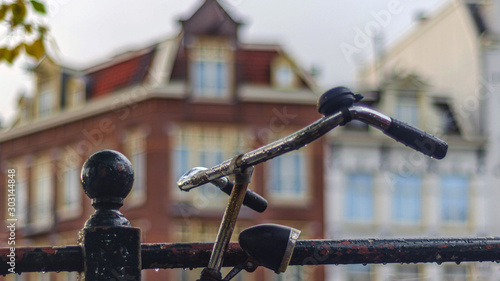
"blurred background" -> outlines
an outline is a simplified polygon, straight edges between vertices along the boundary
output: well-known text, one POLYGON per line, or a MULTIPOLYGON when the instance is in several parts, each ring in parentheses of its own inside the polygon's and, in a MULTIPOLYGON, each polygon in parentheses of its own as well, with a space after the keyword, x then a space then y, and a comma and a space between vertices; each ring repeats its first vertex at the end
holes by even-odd
MULTIPOLYGON (((93 153, 106 148, 122 152, 131 160, 135 171, 135 185, 121 210, 134 226, 141 228, 143 243, 214 241, 227 197, 208 185, 188 193, 178 191, 175 181, 192 166, 210 166, 288 135, 322 117, 315 108, 318 97, 328 89, 342 84, 365 96, 361 103, 447 140, 451 148, 443 161, 424 157, 360 122, 352 122, 334 130, 312 144, 256 167, 250 188, 267 198, 270 206, 262 214, 243 207, 235 233, 258 223, 278 223, 302 230, 301 238, 349 239, 364 238, 467 237, 499 236, 498 216, 500 128, 496 123, 500 101, 497 88, 500 69, 500 3, 496 1, 429 0, 337 1, 246 1, 242 0, 138 1, 87 1, 55 0, 47 2, 48 56, 35 64, 22 56, 11 66, 0 64, 2 130, 0 134, 0 182, 7 182, 7 169, 15 169, 19 246, 75 244, 78 232, 93 211, 79 184, 81 164, 93 153)), ((499 280, 500 268, 497 263, 463 263, 458 257, 455 263, 291 267, 281 276, 263 268, 252 274, 243 274, 236 280, 499 280)), ((196 280, 199 270, 144 270, 142 280, 196 280)), ((9 275, 6 280, 76 280, 76 273, 9 275)), ((0 246, 6 246, 7 229, 0 230, 0 246)), ((6 187, 1 185, 0 202, 7 202, 6 187)), ((9 215, 2 211, 0 216, 4 221, 9 215)))

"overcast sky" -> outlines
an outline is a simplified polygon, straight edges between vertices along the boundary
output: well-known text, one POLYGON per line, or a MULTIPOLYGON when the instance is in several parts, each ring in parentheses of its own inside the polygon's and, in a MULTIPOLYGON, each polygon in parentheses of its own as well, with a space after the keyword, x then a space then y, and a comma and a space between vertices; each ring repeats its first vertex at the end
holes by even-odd
MULTIPOLYGON (((308 69, 314 66, 319 70, 318 83, 325 88, 341 85, 354 86, 354 72, 373 55, 373 46, 366 39, 379 29, 383 31, 385 46, 389 46, 412 28, 416 14, 422 12, 433 13, 450 0, 360 0, 356 1, 308 0, 224 0, 223 5, 236 18, 244 23, 240 30, 240 38, 243 42, 280 44, 303 68, 308 69)), ((82 1, 72 0, 51 0, 46 1, 50 15, 48 19, 52 35, 56 41, 59 49, 56 59, 65 66, 81 69, 106 60, 118 53, 147 46, 163 38, 175 35, 179 30, 178 19, 188 17, 204 0, 154 0, 109 0, 105 1, 89 0, 82 1)), ((24 62, 20 61, 13 66, 0 65, 0 119, 7 123, 13 118, 16 99, 20 92, 31 92, 30 77, 22 68, 24 62)))

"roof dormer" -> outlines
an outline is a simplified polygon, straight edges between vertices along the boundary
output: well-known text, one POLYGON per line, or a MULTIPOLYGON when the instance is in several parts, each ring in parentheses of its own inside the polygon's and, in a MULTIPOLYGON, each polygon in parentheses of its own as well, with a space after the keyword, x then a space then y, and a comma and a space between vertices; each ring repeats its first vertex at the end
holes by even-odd
POLYGON ((193 37, 202 36, 212 36, 225 37, 231 39, 235 43, 237 39, 238 28, 242 23, 234 19, 221 5, 217 0, 205 0, 201 7, 194 12, 188 19, 180 20, 184 34, 186 42, 189 45, 193 37))
POLYGON ((33 104, 33 115, 34 119, 44 119, 48 118, 53 114, 59 111, 60 107, 59 96, 61 85, 61 67, 48 58, 44 58, 33 70, 36 77, 36 83, 33 104))

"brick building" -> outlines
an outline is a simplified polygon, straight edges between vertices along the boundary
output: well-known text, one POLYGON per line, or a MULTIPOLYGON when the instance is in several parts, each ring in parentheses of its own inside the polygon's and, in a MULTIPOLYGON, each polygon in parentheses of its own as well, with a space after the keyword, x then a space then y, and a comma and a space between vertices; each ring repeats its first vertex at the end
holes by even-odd
MULTIPOLYGON (((21 97, 18 104, 18 115, 12 127, 0 133, 0 202, 6 202, 7 169, 16 169, 17 227, 17 246, 76 244, 77 234, 93 211, 88 198, 83 194, 79 180, 81 166, 91 154, 103 149, 112 149, 124 153, 132 162, 135 172, 134 187, 121 210, 133 226, 141 228, 143 242, 213 241, 228 197, 206 186, 184 194, 176 188, 176 181, 182 173, 195 166, 210 166, 281 137, 309 124, 320 117, 316 110, 317 88, 311 76, 301 68, 277 45, 248 44, 238 41, 238 28, 242 24, 230 16, 216 0, 206 0, 191 16, 181 21, 181 30, 178 35, 144 48, 118 55, 111 60, 84 70, 70 69, 47 58, 32 69, 37 82, 34 94, 21 97)), ((243 207, 236 231, 258 223, 273 222, 288 225, 302 230, 302 238, 321 238, 323 231, 323 144, 321 139, 305 148, 256 167, 250 188, 267 198, 270 206, 262 215, 243 207)), ((144 280, 195 280, 197 272, 179 270, 143 271, 144 280)), ((10 276, 10 280, 75 280, 76 273, 36 273, 10 276)), ((299 267, 290 267, 288 280, 323 280, 323 269, 303 270, 299 267)), ((260 270, 255 274, 242 275, 241 280, 283 280, 268 270, 260 270)), ((1 229, 0 237, 6 237, 7 229, 1 229)), ((7 214, 2 210, 0 217, 4 222, 7 214)), ((5 246, 7 239, 0 239, 0 246, 5 246)))

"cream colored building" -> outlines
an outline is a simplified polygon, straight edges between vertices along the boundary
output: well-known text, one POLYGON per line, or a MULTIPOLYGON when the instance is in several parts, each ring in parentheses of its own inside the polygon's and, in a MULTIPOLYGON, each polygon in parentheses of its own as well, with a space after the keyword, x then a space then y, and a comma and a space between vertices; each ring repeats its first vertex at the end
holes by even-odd
MULTIPOLYGON (((366 94, 363 102, 388 115, 411 124, 436 135, 449 143, 448 156, 442 160, 430 159, 403 146, 377 131, 360 123, 347 125, 329 135, 328 158, 326 170, 326 222, 327 238, 337 239, 374 238, 460 237, 478 237, 499 235, 495 209, 498 187, 492 181, 490 165, 492 160, 490 152, 495 145, 488 137, 494 122, 484 122, 494 119, 495 110, 486 110, 491 103, 494 93, 491 87, 489 73, 484 61, 492 44, 487 28, 491 21, 493 4, 486 1, 475 3, 460 1, 450 1, 434 14, 422 19, 414 28, 386 50, 376 62, 366 67, 359 75, 359 92, 366 94)), ((496 280, 500 279, 500 269, 496 263, 439 264, 407 264, 337 266, 328 268, 327 280, 496 280)))

